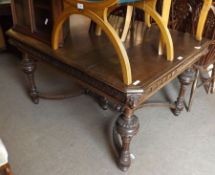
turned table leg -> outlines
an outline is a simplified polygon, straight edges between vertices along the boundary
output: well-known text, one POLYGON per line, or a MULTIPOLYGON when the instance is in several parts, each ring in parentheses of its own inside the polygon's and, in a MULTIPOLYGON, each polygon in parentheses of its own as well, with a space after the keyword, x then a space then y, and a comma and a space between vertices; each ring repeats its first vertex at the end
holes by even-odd
POLYGON ((126 108, 122 114, 119 117, 116 122, 116 127, 115 125, 116 132, 120 135, 122 144, 121 147, 119 154, 119 161, 118 159, 119 168, 123 171, 127 171, 130 166, 131 162, 130 151, 130 144, 133 137, 138 132, 139 126, 139 122, 137 117, 133 114, 133 110, 129 108, 126 108))
POLYGON ((27 78, 27 80, 29 91, 30 96, 32 100, 35 104, 38 104, 39 102, 39 93, 38 93, 34 78, 34 73, 36 69, 36 65, 34 60, 30 58, 28 54, 26 53, 24 53, 23 58, 22 65, 22 69, 25 74, 27 78))
POLYGON ((194 80, 194 74, 195 74, 193 70, 193 69, 189 68, 191 69, 188 69, 182 73, 179 77, 180 85, 181 83, 179 94, 176 102, 175 103, 176 106, 175 107, 174 112, 173 110, 174 115, 178 116, 183 110, 184 108, 184 102, 186 90, 188 85, 190 85, 194 80))

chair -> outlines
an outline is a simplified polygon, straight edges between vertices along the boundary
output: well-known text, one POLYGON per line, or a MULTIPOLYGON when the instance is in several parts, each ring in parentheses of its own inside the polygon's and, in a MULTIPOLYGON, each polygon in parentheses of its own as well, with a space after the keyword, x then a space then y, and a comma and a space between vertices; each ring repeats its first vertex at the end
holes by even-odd
MULTIPOLYGON (((205 86, 208 93, 214 93, 215 89, 214 84, 215 86, 215 43, 213 43, 209 46, 209 50, 208 54, 201 58, 200 61, 195 64, 194 67, 196 70, 195 79, 193 83, 190 95, 188 107, 188 111, 191 111, 191 107, 193 102, 195 92, 197 87, 199 87, 203 84, 205 86), (203 72, 209 73, 210 70, 211 74, 207 79, 203 78, 201 78, 201 75, 203 72), (198 82, 199 76, 203 82, 199 85, 198 86, 198 82), (212 65, 212 69, 207 69, 212 65)), ((205 1, 203 5, 203 7, 204 11, 201 11, 200 14, 196 35, 197 39, 201 39, 202 37, 202 33, 204 32, 205 37, 206 37, 212 40, 215 40, 215 7, 212 6, 212 1, 205 1), (206 22, 203 23, 204 19, 206 22)), ((198 15, 198 6, 195 14, 194 12, 194 16, 199 16, 198 15)), ((194 20, 194 22, 194 29, 196 25, 194 20)), ((195 17, 194 18, 195 21, 195 17)))
POLYGON ((6 149, 1 139, 0 140, 0 170, 4 170, 5 174, 8 175, 13 175, 9 164, 8 161, 8 154, 6 149))
MULTIPOLYGON (((212 0, 204 0, 204 2, 200 13, 200 17, 198 23, 196 35, 196 39, 200 41, 202 40, 203 31, 204 27, 210 7, 212 4, 213 3, 212 0)), ((133 7, 129 5, 127 7, 127 11, 125 21, 125 23, 122 34, 121 39, 124 42, 128 33, 130 24, 131 24, 131 19, 132 17, 133 7)), ((169 19, 169 14, 171 2, 171 0, 163 0, 162 12, 161 16, 164 24, 167 27, 169 19)), ((159 45, 159 52, 158 50, 159 55, 163 55, 163 50, 165 46, 165 39, 161 38, 159 45)), ((147 1, 148 5, 155 11, 156 11, 156 8, 157 0, 150 0, 152 1, 147 1)), ((152 26, 151 25, 150 19, 150 15, 149 13, 145 13, 145 22, 148 27, 152 26)))
MULTIPOLYGON (((130 5, 128 5, 125 19, 125 23, 122 34, 121 39, 124 42, 128 33, 129 29, 129 27, 131 23, 132 14, 134 7, 130 5)), ((171 0, 163 0, 162 10, 161 19, 160 19, 164 26, 167 28, 169 19, 169 16, 171 4, 171 0)), ((168 44, 167 40, 163 34, 159 43, 158 55, 162 55, 164 54, 164 50, 165 44, 166 42, 168 44)), ((145 2, 148 6, 156 12, 156 8, 157 0, 150 0, 145 2)), ((151 27, 151 23, 150 19, 151 17, 149 12, 145 11, 145 21, 146 25, 150 28, 151 27)), ((167 59, 171 61, 173 60, 174 55, 174 51, 169 49, 167 46, 167 59)))
POLYGON ((126 86, 132 84, 132 77, 130 64, 128 56, 124 46, 122 42, 116 32, 113 28, 109 23, 107 19, 108 15, 108 10, 120 4, 128 4, 143 10, 151 16, 156 22, 161 30, 162 36, 165 42, 167 50, 167 59, 172 62, 174 54, 172 39, 169 31, 167 27, 164 23, 160 15, 155 11, 151 8, 150 4, 151 0, 140 1, 138 0, 134 1, 130 0, 123 0, 119 1, 115 0, 97 1, 70 0, 64 0, 65 8, 61 15, 58 18, 55 23, 52 34, 52 47, 54 50, 58 49, 59 45, 58 43, 62 26, 64 22, 70 15, 75 14, 80 14, 88 17, 96 23, 106 34, 112 43, 118 56, 119 61, 121 66, 121 69, 123 77, 123 81, 126 86))
MULTIPOLYGON (((128 33, 131 22, 133 10, 135 6, 136 7, 143 10, 145 13, 145 19, 148 27, 149 26, 150 28, 151 25, 150 20, 150 16, 154 19, 158 26, 161 32, 163 40, 162 39, 163 43, 166 43, 166 47, 167 59, 169 61, 173 61, 174 57, 174 50, 171 36, 168 30, 167 25, 169 18, 169 14, 171 3, 172 0, 164 0, 163 3, 163 12, 164 12, 161 17, 156 11, 156 6, 157 0, 144 0, 134 1, 130 0, 130 3, 127 2, 128 3, 127 8, 126 16, 125 18, 125 22, 123 30, 121 37, 122 42, 124 42, 128 33)), ((159 55, 163 55, 164 51, 163 50, 164 46, 163 44, 162 46, 160 41, 159 48, 159 55)), ((123 5, 124 3, 125 5, 126 1, 122 3, 123 5)))
POLYGON ((207 17, 210 9, 213 3, 213 0, 204 0, 204 1, 200 14, 197 28, 196 37, 197 40, 201 41, 202 39, 203 32, 207 17))

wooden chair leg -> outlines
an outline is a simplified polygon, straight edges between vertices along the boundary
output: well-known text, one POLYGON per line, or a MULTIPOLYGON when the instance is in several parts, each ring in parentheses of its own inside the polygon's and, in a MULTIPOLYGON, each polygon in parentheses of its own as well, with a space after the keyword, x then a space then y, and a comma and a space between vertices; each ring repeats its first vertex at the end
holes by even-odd
POLYGON ((159 42, 158 51, 158 55, 164 55, 165 45, 165 43, 163 38, 162 35, 159 42))
POLYGON ((124 42, 127 36, 131 22, 133 12, 133 8, 135 7, 128 5, 127 8, 126 17, 125 18, 125 22, 121 38, 121 41, 124 42))
POLYGON ((202 40, 202 37, 203 33, 206 20, 211 6, 213 2, 211 1, 213 0, 204 0, 203 6, 201 10, 198 23, 196 35, 196 39, 200 41, 202 40))
MULTIPOLYGON (((163 0, 162 13, 161 17, 163 22, 166 26, 167 27, 169 19, 169 16, 171 4, 171 0, 163 0)), ((158 55, 163 55, 164 53, 165 43, 165 39, 162 35, 159 43, 158 55)), ((153 0, 149 1, 146 1, 147 5, 148 6, 155 11, 156 11, 156 8, 157 0, 153 0)), ((148 27, 151 27, 150 14, 146 12, 145 13, 145 22, 148 27)))
MULTIPOLYGON (((163 20, 161 16, 149 6, 146 4, 142 7, 143 9, 146 13, 147 13, 154 19, 160 30, 161 31, 163 40, 166 46, 167 58, 168 61, 173 61, 174 57, 174 51, 172 38, 170 33, 165 22, 163 20)), ((137 6, 140 8, 141 8, 141 6, 137 6)))
POLYGON ((11 168, 9 164, 9 163, 5 165, 5 174, 8 175, 13 175, 11 168))
POLYGON ((101 36, 102 32, 102 30, 100 26, 96 25, 96 31, 95 32, 96 36, 101 36))
MULTIPOLYGON (((146 11, 145 13, 145 22, 147 26, 147 27, 151 27, 151 23, 150 16, 146 11)), ((157 0, 152 0, 154 1, 150 1, 146 4, 148 5, 154 10, 156 11, 156 8, 157 0)))
MULTIPOLYGON (((162 18, 164 25, 166 25, 167 28, 168 26, 169 17, 171 5, 171 0, 163 0, 162 13, 162 18)), ((165 45, 165 41, 163 37, 164 36, 161 36, 159 44, 158 54, 161 55, 165 54, 164 53, 165 45)), ((154 8, 156 8, 155 6, 154 8)))
MULTIPOLYGON (((96 27, 95 32, 96 36, 101 36, 102 32, 102 28, 98 25, 96 25, 96 27)), ((108 13, 107 11, 108 15, 109 16, 112 11, 118 7, 117 5, 114 5, 108 8, 108 13)), ((113 27, 115 27, 114 24, 113 27)))
POLYGON ((197 69, 195 74, 195 78, 193 83, 192 85, 189 101, 188 106, 188 110, 190 113, 191 109, 191 108, 193 101, 194 94, 196 90, 198 81, 199 73, 199 69, 197 69))
MULTIPOLYGON (((6 164, 0 167, 0 170, 4 172, 5 175, 13 175, 11 168, 9 163, 6 164)), ((1 171, 0 173, 1 175, 1 171)))
POLYGON ((63 24, 68 17, 73 14, 80 14, 88 17, 91 19, 101 27, 101 28, 106 34, 110 40, 113 45, 116 52, 118 56, 121 67, 123 79, 123 81, 126 85, 130 85, 132 82, 132 77, 130 64, 128 56, 125 48, 119 37, 113 28, 108 22, 107 17, 107 9, 104 9, 104 11, 98 11, 98 13, 95 9, 91 10, 92 9, 81 11, 79 10, 75 7, 71 6, 71 7, 64 10, 58 18, 54 26, 52 34, 52 48, 55 50, 59 48, 58 44, 60 32, 63 24))

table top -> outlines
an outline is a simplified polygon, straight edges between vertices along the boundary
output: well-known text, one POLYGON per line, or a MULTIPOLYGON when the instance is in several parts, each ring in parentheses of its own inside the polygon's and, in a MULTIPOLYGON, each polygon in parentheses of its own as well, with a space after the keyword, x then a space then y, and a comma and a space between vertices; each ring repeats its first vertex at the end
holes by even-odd
POLYGON ((64 47, 54 51, 47 45, 37 40, 30 37, 11 30, 8 33, 9 36, 21 42, 66 64, 80 71, 85 75, 89 76, 98 81, 120 92, 125 93, 130 89, 142 89, 144 93, 141 101, 143 101, 165 85, 170 81, 175 78, 186 69, 198 60, 201 55, 205 54, 209 41, 204 39, 200 42, 196 41, 193 36, 175 31, 171 31, 173 39, 175 52, 175 58, 173 62, 170 62, 166 60, 165 56, 160 56, 157 54, 158 44, 160 36, 158 28, 155 25, 148 29, 142 25, 136 26, 135 32, 128 37, 125 43, 130 61, 132 73, 133 85, 127 86, 123 83, 120 66, 117 56, 111 44, 105 35, 98 37, 93 34, 94 33, 89 34, 89 28, 90 20, 74 15, 71 19, 71 32, 70 37, 67 38, 65 42, 64 47))

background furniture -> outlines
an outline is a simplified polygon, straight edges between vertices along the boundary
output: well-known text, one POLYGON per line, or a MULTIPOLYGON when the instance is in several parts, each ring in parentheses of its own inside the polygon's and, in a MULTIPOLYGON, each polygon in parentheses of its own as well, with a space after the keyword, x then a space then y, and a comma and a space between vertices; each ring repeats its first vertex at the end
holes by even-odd
MULTIPOLYGON (((169 13, 171 5, 171 0, 163 0, 163 2, 162 7, 164 12, 163 12, 161 16, 156 10, 155 8, 157 0, 145 0, 141 1, 137 0, 115 0, 115 2, 111 5, 113 6, 127 5, 127 9, 126 13, 125 22, 122 34, 121 39, 124 43, 126 36, 128 32, 131 21, 133 10, 134 6, 135 7, 145 12, 148 26, 150 26, 150 17, 154 19, 155 22, 158 26, 160 30, 163 43, 167 44, 166 45, 165 50, 166 48, 166 54, 167 60, 172 61, 174 58, 174 52, 172 40, 171 36, 167 27, 167 23, 169 18, 169 13)), ((160 55, 164 54, 164 47, 160 43, 158 52, 160 55)), ((107 8, 111 8, 111 6, 110 7, 107 8)))
MULTIPOLYGON (((214 93, 215 89, 215 43, 215 7, 213 6, 211 6, 208 16, 207 15, 206 25, 204 29, 204 37, 208 38, 214 41, 210 46, 209 49, 209 53, 205 56, 200 59, 195 65, 196 72, 195 79, 195 80, 192 86, 189 103, 188 108, 189 112, 191 110, 191 106, 193 101, 194 94, 196 90, 197 86, 199 87, 203 85, 204 85, 205 88, 207 93, 214 93), (202 82, 198 85, 198 78, 199 80, 200 78, 202 82)), ((193 13, 193 29, 195 29, 196 23, 195 16, 198 16, 199 14, 199 8, 201 8, 201 4, 199 5, 197 5, 195 10, 193 13)))
POLYGON ((12 1, 8 0, 0 0, 0 50, 4 50, 6 48, 5 37, 4 32, 11 27, 12 23, 11 14, 10 2, 12 1))
MULTIPOLYGON (((213 65, 215 61, 215 46, 213 40, 214 42, 215 36, 215 9, 213 5, 211 5, 210 10, 207 16, 204 29, 203 32, 203 36, 206 38, 210 39, 212 42, 210 46, 209 47, 209 53, 204 56, 194 65, 194 69, 196 70, 195 76, 195 80, 193 83, 190 95, 190 97, 188 105, 188 109, 190 112, 193 101, 194 94, 196 90, 196 87, 201 87, 199 86, 204 85, 205 88, 208 93, 213 93, 214 91, 214 70, 215 72, 214 67, 213 67, 209 69, 209 66, 213 65), (201 79, 202 82, 198 85, 198 79, 201 79), (209 75, 206 78, 205 75, 209 75)), ((176 30, 177 30, 190 33, 194 35, 196 34, 198 23, 199 17, 201 14, 201 10, 203 5, 203 1, 201 0, 182 0, 184 1, 178 0, 174 0, 173 3, 171 15, 170 27, 176 30)))
POLYGON ((3 143, 1 139, 0 140, 0 170, 5 170, 3 171, 7 174, 5 175, 12 175, 12 172, 10 166, 8 162, 8 153, 6 149, 4 144, 3 143))
MULTIPOLYGON (((14 23, 13 28, 16 31, 30 35, 35 38, 41 40, 42 42, 49 43, 50 45, 51 39, 51 33, 53 25, 57 16, 59 16, 61 12, 63 9, 63 2, 60 0, 12 0, 12 4, 13 20, 14 23)), ((63 40, 67 32, 68 22, 64 25, 64 29, 62 33, 60 38, 59 43, 63 44, 63 40)))

